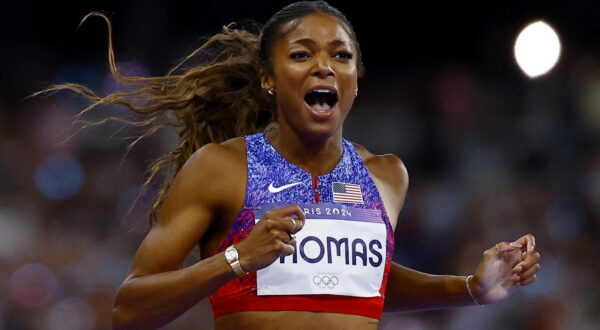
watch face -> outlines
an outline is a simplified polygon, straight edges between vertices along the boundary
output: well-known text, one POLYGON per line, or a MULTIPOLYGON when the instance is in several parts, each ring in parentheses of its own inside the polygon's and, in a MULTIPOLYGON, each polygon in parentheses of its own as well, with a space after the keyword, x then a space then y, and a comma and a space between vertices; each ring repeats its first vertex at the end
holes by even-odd
POLYGON ((228 249, 227 251, 226 249, 225 255, 226 259, 231 262, 235 261, 237 258, 237 251, 234 249, 228 249))

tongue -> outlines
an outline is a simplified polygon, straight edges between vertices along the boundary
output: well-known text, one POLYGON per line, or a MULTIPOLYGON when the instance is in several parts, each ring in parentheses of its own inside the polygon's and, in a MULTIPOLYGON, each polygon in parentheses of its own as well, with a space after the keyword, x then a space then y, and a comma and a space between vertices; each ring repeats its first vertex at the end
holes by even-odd
POLYGON ((317 102, 318 103, 313 104, 309 107, 312 107, 310 108, 317 112, 326 112, 330 110, 331 108, 328 103, 325 102, 321 103, 317 102))

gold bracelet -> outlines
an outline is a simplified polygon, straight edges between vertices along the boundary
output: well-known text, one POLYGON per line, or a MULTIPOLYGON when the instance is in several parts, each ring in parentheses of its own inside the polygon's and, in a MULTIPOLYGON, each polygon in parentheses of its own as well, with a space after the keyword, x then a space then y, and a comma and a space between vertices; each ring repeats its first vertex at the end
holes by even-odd
POLYGON ((484 306, 483 304, 479 303, 479 302, 475 297, 472 292, 470 286, 470 282, 473 277, 473 275, 470 275, 465 278, 465 282, 467 290, 473 302, 478 305, 483 306, 484 306))

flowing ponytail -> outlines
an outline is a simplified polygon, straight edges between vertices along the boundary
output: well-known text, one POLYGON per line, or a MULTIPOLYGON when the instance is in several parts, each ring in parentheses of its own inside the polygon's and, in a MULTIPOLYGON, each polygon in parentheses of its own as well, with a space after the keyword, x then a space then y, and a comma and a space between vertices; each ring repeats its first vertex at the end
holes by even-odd
POLYGON ((228 26, 223 27, 222 31, 210 38, 164 76, 154 77, 125 76, 118 71, 113 50, 111 21, 104 15, 96 12, 89 13, 81 22, 93 16, 102 17, 108 26, 108 59, 110 71, 114 79, 131 91, 111 93, 101 98, 84 85, 70 83, 56 85, 33 95, 47 94, 67 90, 77 93, 89 101, 90 105, 81 111, 76 117, 76 122, 82 123, 84 127, 94 126, 113 120, 143 128, 145 132, 128 146, 128 150, 142 139, 165 127, 173 127, 179 131, 178 145, 150 165, 144 185, 149 186, 162 176, 162 183, 154 200, 150 214, 150 225, 156 221, 165 196, 176 174, 191 155, 206 143, 219 143, 228 139, 258 132, 262 130, 276 118, 273 98, 260 88, 260 71, 273 75, 271 57, 275 43, 297 24, 297 19, 313 13, 324 13, 338 19, 354 43, 357 51, 357 64, 360 77, 364 71, 360 49, 352 25, 341 12, 324 1, 299 1, 286 6, 273 15, 258 34, 228 26), (138 116, 136 121, 120 117, 110 117, 97 121, 87 121, 82 118, 86 113, 102 105, 122 105, 138 116), (184 71, 183 64, 197 57, 201 62, 184 71))
POLYGON ((141 140, 166 127, 176 128, 179 132, 178 145, 156 160, 149 166, 144 185, 149 186, 162 177, 162 184, 153 202, 150 214, 150 225, 156 221, 165 196, 177 172, 194 152, 207 143, 219 143, 231 138, 262 131, 273 119, 272 101, 261 88, 259 75, 261 63, 259 51, 260 40, 258 35, 228 26, 223 27, 222 31, 208 39, 203 45, 191 53, 165 76, 149 77, 125 76, 118 71, 113 50, 112 25, 109 19, 101 13, 94 12, 87 15, 82 22, 92 16, 102 17, 108 25, 108 59, 110 71, 114 79, 130 91, 124 92, 118 91, 101 97, 83 85, 70 83, 55 85, 33 95, 46 94, 68 90, 83 96, 91 103, 76 116, 76 121, 86 127, 98 125, 113 120, 143 128, 143 133, 128 146, 128 150, 141 140), (122 105, 141 118, 133 120, 122 117, 111 117, 98 121, 86 121, 83 115, 102 105, 122 105), (183 65, 194 58, 200 58, 201 62, 186 70, 182 70, 183 65))

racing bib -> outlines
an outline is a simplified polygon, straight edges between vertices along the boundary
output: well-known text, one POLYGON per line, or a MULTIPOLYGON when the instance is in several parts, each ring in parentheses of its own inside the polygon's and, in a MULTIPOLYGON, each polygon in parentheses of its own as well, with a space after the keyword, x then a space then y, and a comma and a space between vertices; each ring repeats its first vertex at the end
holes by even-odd
MULTIPOLYGON (((308 204, 300 205, 306 219, 303 229, 296 233, 296 248, 294 254, 276 259, 270 266, 257 271, 257 295, 294 295, 329 294, 362 297, 379 297, 386 259, 386 228, 379 209, 362 209, 331 203, 323 204, 308 204)), ((255 221, 257 224, 267 210, 283 205, 263 204, 255 212, 255 221)))

